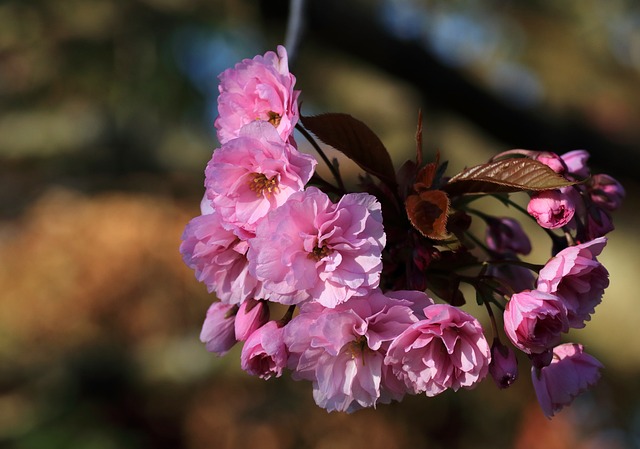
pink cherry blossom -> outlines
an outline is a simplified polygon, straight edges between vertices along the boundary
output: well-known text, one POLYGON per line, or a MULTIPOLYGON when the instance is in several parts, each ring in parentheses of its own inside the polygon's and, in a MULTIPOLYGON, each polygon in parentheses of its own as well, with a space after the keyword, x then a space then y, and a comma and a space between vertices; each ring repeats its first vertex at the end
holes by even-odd
POLYGON ((558 343, 562 333, 567 332, 569 328, 566 309, 562 301, 555 295, 535 290, 527 290, 512 295, 505 308, 504 315, 504 328, 507 336, 516 347, 528 354, 544 352, 558 343))
POLYGON ((237 341, 235 337, 234 324, 235 314, 237 310, 237 306, 232 305, 219 302, 214 302, 209 308, 200 335, 200 340, 206 344, 206 349, 211 352, 221 356, 225 354, 235 345, 237 341))
POLYGON ((487 219, 486 238, 487 246, 492 250, 501 253, 511 252, 519 254, 526 255, 531 252, 531 242, 518 221, 510 217, 501 217, 497 218, 491 218, 487 219))
POLYGON ((417 322, 410 326, 391 343, 385 358, 385 364, 391 365, 395 375, 405 382, 406 387, 413 393, 425 392, 427 396, 434 396, 450 388, 455 391, 462 387, 470 388, 485 377, 488 372, 491 357, 490 349, 479 323, 473 316, 447 304, 436 304, 424 308, 425 319, 417 322))
POLYGON ((534 159, 546 165, 551 168, 554 172, 562 174, 567 171, 567 167, 565 163, 561 157, 555 153, 551 152, 543 151, 544 152, 539 152, 535 155, 534 159))
POLYGON ((562 191, 560 190, 547 190, 534 194, 531 198, 527 207, 527 212, 534 217, 540 226, 547 229, 556 229, 566 225, 570 222, 574 215, 576 207, 573 195, 568 194, 569 190, 562 191))
POLYGON ((185 264, 194 270, 197 279, 205 284, 210 292, 215 292, 218 298, 224 302, 232 304, 238 304, 248 298, 261 297, 261 283, 249 274, 246 254, 248 247, 247 243, 239 239, 234 233, 223 226, 218 213, 211 213, 193 218, 187 225, 183 234, 180 249, 185 264))
POLYGON ((225 222, 250 232, 254 230, 257 222, 271 210, 280 206, 294 193, 302 190, 311 177, 317 162, 312 156, 301 153, 283 141, 272 126, 264 122, 252 122, 241 129, 238 137, 225 143, 222 147, 213 152, 213 156, 207 167, 205 183, 207 194, 214 206, 225 222))
POLYGON ((244 344, 241 354, 241 365, 242 369, 249 373, 264 379, 268 379, 274 376, 279 378, 287 364, 288 353, 283 338, 283 328, 275 321, 270 321, 253 332, 248 338, 244 344))
POLYGON ((433 303, 423 292, 394 292, 394 298, 384 295, 379 291, 375 291, 365 298, 354 298, 331 309, 322 307, 317 303, 304 304, 300 313, 285 327, 285 339, 290 355, 288 367, 292 370, 292 377, 297 380, 304 379, 312 381, 314 398, 317 404, 329 411, 337 410, 350 412, 366 407, 401 399, 407 391, 383 362, 386 350, 393 339, 418 319, 412 309, 418 304, 433 303))
POLYGON ((574 328, 582 328, 590 318, 590 314, 594 312, 595 306, 600 303, 604 290, 609 285, 608 272, 596 258, 601 252, 605 246, 607 241, 606 237, 601 237, 585 243, 568 247, 561 251, 546 264, 540 271, 536 288, 541 291, 557 295, 562 301, 567 310, 569 325, 574 328))
POLYGON ((337 204, 332 203, 326 194, 315 188, 311 187, 290 197, 286 203, 269 214, 260 222, 256 230, 256 237, 249 241, 250 272, 262 281, 269 293, 269 299, 284 304, 296 304, 309 300, 315 300, 327 307, 334 307, 352 297, 363 296, 378 286, 382 266, 381 253, 386 241, 383 227, 380 203, 372 195, 357 193, 344 195, 337 204))
POLYGON ((235 320, 235 333, 237 341, 244 341, 256 330, 265 324, 269 319, 269 309, 267 304, 265 301, 252 299, 248 299, 241 304, 240 305, 235 320))
POLYGON ((234 67, 226 70, 220 76, 218 107, 219 116, 216 120, 215 124, 220 142, 224 143, 238 136, 240 129, 245 125, 256 120, 266 121, 277 130, 283 140, 288 140, 299 118, 297 100, 300 92, 294 89, 296 78, 289 72, 287 54, 284 47, 278 45, 277 54, 270 51, 263 56, 257 56, 252 59, 245 59, 234 67))
POLYGON ((576 397, 597 383, 600 377, 600 371, 604 366, 592 356, 584 352, 583 346, 579 344, 567 343, 554 348, 552 361, 549 365, 541 369, 532 368, 532 380, 537 398, 546 417, 550 418, 565 406, 571 404, 576 397))
POLYGON ((586 240, 592 240, 604 236, 615 229, 612 219, 609 213, 598 207, 591 207, 587 215, 586 226, 586 240))
POLYGON ((568 172, 576 176, 581 179, 587 178, 590 174, 588 166, 586 164, 590 156, 586 150, 574 150, 561 155, 562 160, 566 164, 568 172))

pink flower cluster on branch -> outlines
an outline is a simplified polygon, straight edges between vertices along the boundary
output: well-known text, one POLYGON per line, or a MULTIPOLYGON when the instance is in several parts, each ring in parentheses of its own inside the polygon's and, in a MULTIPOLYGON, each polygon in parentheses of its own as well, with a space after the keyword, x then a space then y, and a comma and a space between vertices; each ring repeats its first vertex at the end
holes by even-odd
POLYGON ((310 381, 316 403, 325 410, 349 412, 401 400, 406 395, 436 396, 448 390, 471 389, 489 375, 499 388, 507 388, 518 379, 517 350, 530 360, 533 386, 544 413, 550 417, 596 383, 602 365, 578 344, 562 342, 569 329, 585 328, 609 283, 607 271, 597 259, 607 243, 606 234, 613 230, 611 213, 619 207, 626 192, 612 176, 589 173, 587 151, 578 149, 561 155, 549 151, 511 150, 499 154, 487 162, 446 178, 438 153, 433 162, 423 163, 421 127, 418 131, 416 158, 395 171, 385 146, 365 124, 345 114, 325 114, 313 117, 300 116, 294 76, 289 72, 286 49, 280 48, 246 60, 220 74, 217 127, 219 145, 206 167, 201 213, 186 225, 179 248, 185 263, 216 297, 206 315, 200 337, 209 352, 222 356, 241 341, 240 366, 248 373, 267 380, 290 371, 292 379, 310 381), (493 195, 535 221, 551 239, 549 261, 540 266, 521 259, 532 252, 532 242, 516 217, 494 216, 473 207, 475 199, 493 195), (323 143, 331 146, 356 162, 366 172, 357 188, 347 191, 338 168, 324 154, 323 143), (313 146, 335 179, 326 181, 316 173, 317 159, 298 150, 295 129, 313 146), (460 287, 463 282, 475 289, 479 311, 488 313, 491 335, 480 324, 460 287), (485 240, 476 236, 470 225, 476 218, 485 224, 485 240), (520 193, 529 199, 525 208, 510 198, 520 193))

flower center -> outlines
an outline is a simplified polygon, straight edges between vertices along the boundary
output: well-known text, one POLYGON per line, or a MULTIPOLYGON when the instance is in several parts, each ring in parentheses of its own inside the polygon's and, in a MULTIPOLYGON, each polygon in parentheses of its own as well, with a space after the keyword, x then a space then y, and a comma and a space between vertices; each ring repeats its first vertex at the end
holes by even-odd
POLYGON ((267 176, 261 173, 252 173, 251 175, 253 176, 249 183, 250 190, 254 191, 258 197, 264 194, 269 195, 278 192, 278 182, 276 174, 271 178, 267 178, 267 176))
POLYGON ((330 248, 326 246, 328 245, 324 244, 321 246, 316 245, 313 249, 308 255, 308 257, 316 261, 319 261, 331 254, 334 251, 330 248))
POLYGON ((275 127, 277 128, 279 125, 281 121, 281 115, 280 115, 273 111, 269 111, 267 114, 269 118, 268 121, 270 123, 275 127))
POLYGON ((347 350, 350 354, 352 359, 355 359, 359 357, 362 359, 362 363, 364 364, 365 358, 365 351, 369 350, 366 337, 362 335, 350 342, 349 341, 347 350))

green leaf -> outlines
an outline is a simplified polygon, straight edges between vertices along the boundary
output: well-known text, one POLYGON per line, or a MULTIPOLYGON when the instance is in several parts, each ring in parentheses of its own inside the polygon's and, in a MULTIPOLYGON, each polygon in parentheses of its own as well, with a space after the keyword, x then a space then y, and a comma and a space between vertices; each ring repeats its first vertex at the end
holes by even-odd
POLYGON ((397 184, 392 160, 387 150, 379 138, 367 125, 347 114, 337 113, 328 113, 315 116, 300 117, 304 127, 318 137, 321 141, 346 155, 368 173, 378 178, 395 191, 397 184))
POLYGON ((577 184, 568 180, 544 164, 535 160, 527 158, 511 158, 475 166, 467 169, 452 177, 441 189, 450 195, 473 194, 487 194, 524 191, 538 191, 554 189, 577 184))

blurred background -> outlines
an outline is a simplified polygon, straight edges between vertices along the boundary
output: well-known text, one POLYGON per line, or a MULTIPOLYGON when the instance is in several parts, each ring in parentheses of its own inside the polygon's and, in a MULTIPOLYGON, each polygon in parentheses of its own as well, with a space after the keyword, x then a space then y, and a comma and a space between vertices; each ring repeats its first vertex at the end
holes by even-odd
MULTIPOLYGON (((627 189, 627 201, 614 217, 616 228, 601 259, 611 274, 611 285, 588 326, 571 336, 606 365, 600 384, 550 421, 543 416, 535 400, 526 363, 521 364, 520 379, 510 390, 499 391, 489 379, 473 391, 447 392, 435 398, 418 397, 350 415, 325 412, 314 405, 309 383, 295 383, 286 376, 264 382, 239 370, 239 347, 222 359, 207 353, 198 338, 205 311, 213 299, 183 264, 177 249, 187 220, 198 214, 205 166, 217 144, 213 124, 216 114, 217 74, 241 60, 273 49, 285 40, 288 6, 285 0, 1 0, 0 11, 0 447, 20 449, 211 448, 572 448, 640 448, 640 334, 634 282, 640 269, 637 217, 640 156, 640 5, 632 0, 507 1, 437 0, 307 1, 303 32, 291 64, 306 114, 346 111, 369 125, 392 152, 396 167, 414 155, 418 109, 424 114, 424 143, 430 158, 438 149, 450 165, 450 174, 512 147, 563 152, 581 148, 590 151, 592 170, 615 176, 627 189)), ((539 264, 548 258, 548 243, 542 242, 533 256, 539 264)))

